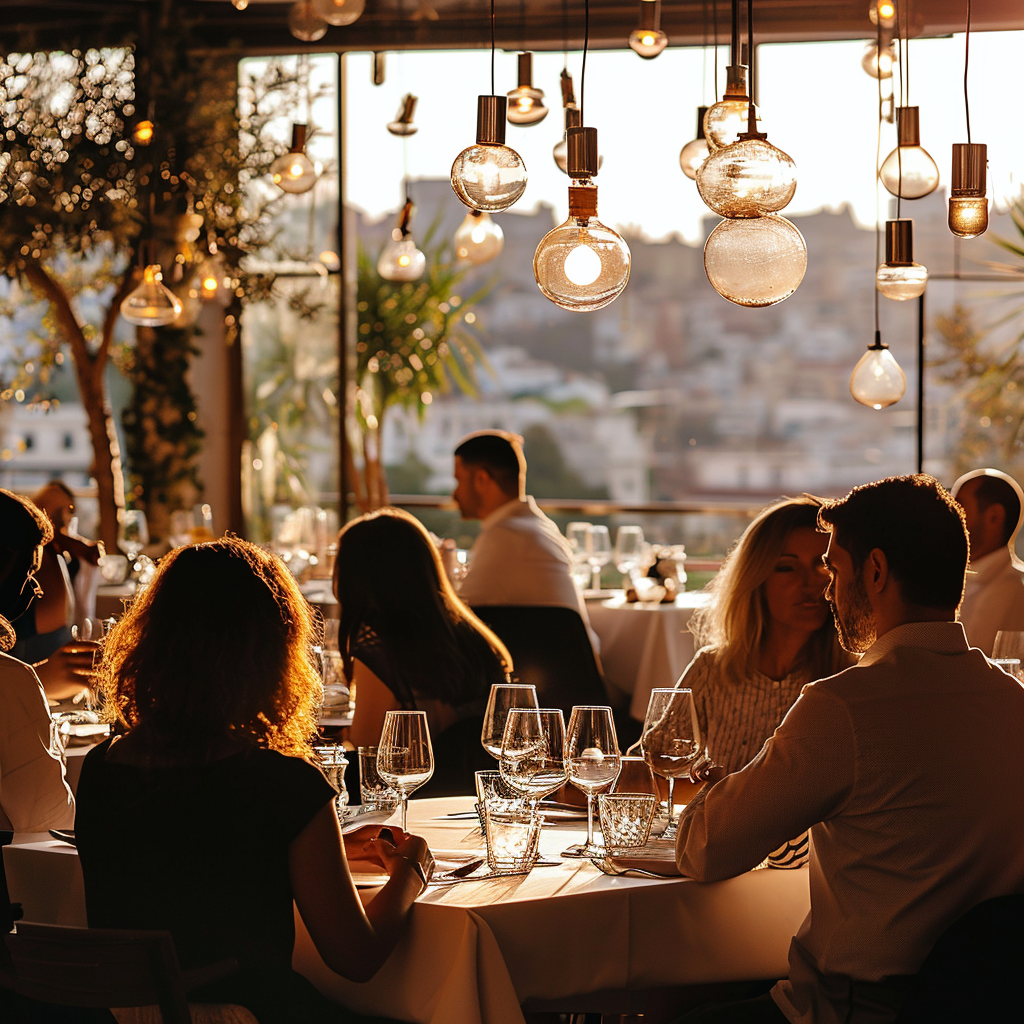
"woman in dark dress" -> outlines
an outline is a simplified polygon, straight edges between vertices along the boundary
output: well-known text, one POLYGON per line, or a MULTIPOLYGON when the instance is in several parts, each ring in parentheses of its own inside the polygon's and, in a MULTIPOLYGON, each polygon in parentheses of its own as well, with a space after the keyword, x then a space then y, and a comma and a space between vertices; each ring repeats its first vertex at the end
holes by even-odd
POLYGON ((386 711, 402 709, 426 711, 435 755, 435 773, 416 796, 436 796, 474 792, 473 771, 495 767, 480 745, 483 716, 492 683, 505 683, 513 663, 502 643, 454 593, 429 534, 415 518, 400 509, 387 508, 352 521, 339 534, 333 588, 340 605, 339 643, 347 677, 356 685, 355 716, 349 735, 354 745, 375 745, 379 740, 386 711))
POLYGON ((421 839, 399 833, 398 845, 364 835, 348 847, 387 869, 391 879, 364 910, 352 880, 334 806, 334 791, 311 761, 310 741, 322 688, 312 653, 314 625, 311 611, 283 563, 244 541, 229 539, 176 550, 162 560, 155 581, 132 604, 105 643, 99 681, 117 736, 88 754, 80 780, 76 824, 90 926, 170 930, 183 968, 204 966, 233 956, 239 972, 189 995, 194 1000, 232 1003, 248 1007, 262 1024, 298 1024, 364 1020, 328 1001, 290 967, 294 940, 293 899, 321 956, 330 968, 352 980, 367 980, 382 965, 405 929, 409 910, 432 870, 432 857, 421 839))

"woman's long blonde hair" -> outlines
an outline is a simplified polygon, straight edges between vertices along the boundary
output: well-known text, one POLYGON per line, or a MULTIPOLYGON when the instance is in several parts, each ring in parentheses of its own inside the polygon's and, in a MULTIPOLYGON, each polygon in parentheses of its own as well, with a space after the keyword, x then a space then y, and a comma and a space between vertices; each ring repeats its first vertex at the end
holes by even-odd
MULTIPOLYGON (((770 620, 763 586, 773 570, 792 530, 800 528, 816 529, 821 499, 805 494, 796 498, 786 498, 763 509, 735 543, 717 575, 706 588, 711 593, 711 601, 695 613, 689 624, 698 647, 710 647, 716 651, 720 674, 725 681, 740 683, 756 671, 758 658, 768 637, 770 620)), ((799 666, 808 670, 812 679, 829 676, 849 663, 839 644, 833 621, 830 615, 826 622, 810 639, 802 652, 799 666)))

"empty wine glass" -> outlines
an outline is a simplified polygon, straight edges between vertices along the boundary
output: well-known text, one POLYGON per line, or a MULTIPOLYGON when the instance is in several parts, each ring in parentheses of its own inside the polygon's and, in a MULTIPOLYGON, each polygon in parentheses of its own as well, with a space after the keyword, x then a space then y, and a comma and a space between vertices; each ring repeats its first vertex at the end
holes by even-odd
POLYGON ((591 532, 593 528, 589 522, 571 522, 566 529, 566 536, 571 552, 572 574, 578 585, 584 587, 588 585, 591 575, 589 563, 589 556, 591 548, 591 532))
POLYGON ((535 806, 539 800, 560 788, 567 781, 567 767, 565 757, 565 732, 563 715, 560 709, 533 709, 511 708, 508 713, 500 754, 499 763, 502 779, 535 806))
POLYGON ((1021 660, 1024 664, 1024 631, 998 631, 995 635, 995 639, 991 658, 1000 660, 1015 659, 1021 660))
POLYGON ((641 740, 645 758, 654 773, 667 779, 668 785, 667 803, 668 809, 668 820, 662 838, 674 838, 676 834, 676 823, 674 819, 674 783, 676 778, 687 777, 706 761, 705 751, 691 690, 684 688, 654 688, 651 693, 641 740))
POLYGON ((536 689, 533 684, 492 684, 485 713, 481 735, 481 742, 485 750, 494 758, 500 758, 503 734, 509 711, 513 708, 538 708, 536 689))
POLYGON ((407 831, 407 810, 409 794, 427 782, 433 774, 434 765, 426 713, 421 711, 387 711, 377 754, 377 765, 379 774, 386 784, 399 794, 401 803, 401 829, 407 831))
POLYGON ((593 827, 594 797, 597 793, 610 787, 618 776, 621 758, 611 708, 599 706, 577 706, 572 709, 566 739, 566 759, 569 781, 586 795, 588 816, 587 839, 585 845, 575 845, 563 852, 563 856, 578 857, 603 856, 604 850, 594 844, 593 827))
POLYGON ((632 582, 633 577, 640 567, 644 545, 644 535, 641 526, 620 526, 617 531, 614 556, 616 567, 621 574, 632 582))
POLYGON ((612 549, 608 527, 604 525, 594 525, 591 530, 588 558, 592 573, 591 588, 596 591, 601 589, 601 569, 612 560, 612 549))
POLYGON ((119 515, 118 545, 128 556, 130 561, 134 561, 137 556, 149 542, 148 522, 145 514, 142 510, 132 509, 123 509, 119 515))

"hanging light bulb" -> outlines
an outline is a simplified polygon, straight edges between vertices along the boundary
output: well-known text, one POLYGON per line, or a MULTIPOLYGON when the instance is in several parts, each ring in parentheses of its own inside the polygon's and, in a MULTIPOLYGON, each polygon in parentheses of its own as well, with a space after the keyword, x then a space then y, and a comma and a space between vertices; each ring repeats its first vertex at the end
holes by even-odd
POLYGON ((885 262, 878 267, 876 274, 876 287, 881 294, 888 298, 901 301, 919 297, 925 290, 928 277, 927 268, 913 261, 912 220, 908 219, 887 220, 885 231, 885 262))
POLYGON ((879 410, 896 403, 903 397, 906 389, 906 377, 886 344, 881 343, 880 332, 876 330, 874 343, 869 346, 856 365, 850 379, 850 391, 853 398, 861 404, 879 410))
POLYGON ((736 143, 714 151, 698 169, 696 179, 698 190, 703 201, 714 211, 725 217, 751 218, 782 211, 792 199, 796 189, 796 166, 788 155, 768 142, 766 134, 743 132, 736 143))
POLYGON ((317 179, 316 169, 305 153, 307 126, 303 124, 294 124, 292 130, 292 140, 289 152, 272 161, 269 170, 275 184, 283 190, 290 193, 304 193, 313 187, 317 179))
MULTIPOLYGON (((563 173, 567 173, 567 145, 566 138, 564 134, 562 139, 556 144, 553 150, 553 157, 556 164, 563 173)), ((581 127, 581 112, 575 106, 564 109, 566 133, 571 127, 581 127)), ((599 154, 597 163, 598 171, 603 165, 603 155, 599 154)))
POLYGON ((547 116, 548 108, 543 104, 544 95, 543 91, 534 87, 532 83, 532 53, 525 52, 518 55, 518 86, 507 94, 507 120, 514 124, 527 126, 539 123, 547 116))
POLYGON ((425 256, 416 246, 411 234, 410 225, 414 207, 411 199, 407 198, 400 215, 399 224, 392 232, 392 241, 385 246, 378 260, 377 269, 380 276, 386 280, 401 282, 417 281, 424 273, 426 266, 425 256))
POLYGON ((984 233, 988 225, 988 205, 986 195, 987 146, 983 144, 953 144, 952 180, 948 211, 948 227, 953 234, 966 238, 975 237, 984 233))
POLYGON ((704 255, 705 270, 711 284, 723 297, 739 305, 757 307, 773 305, 793 294, 803 278, 807 264, 806 244, 799 230, 788 220, 774 213, 759 217, 722 220, 710 234, 705 244, 704 255))
POLYGON ((696 179, 698 169, 708 157, 710 150, 704 133, 704 116, 709 108, 701 106, 697 111, 697 131, 696 138, 686 144, 680 152, 679 161, 683 173, 692 180, 696 179))
POLYGON ((504 236, 501 227, 495 223, 488 213, 470 209, 454 235, 454 244, 457 257, 473 264, 486 263, 501 253, 504 243, 504 236))
POLYGON ((872 24, 876 25, 880 25, 884 28, 888 28, 892 26, 894 22, 896 13, 895 5, 892 0, 871 0, 869 8, 869 18, 872 24))
POLYGON ((487 95, 478 97, 478 108, 476 144, 463 150, 454 161, 450 178, 453 191, 466 206, 486 212, 496 212, 509 208, 521 197, 527 185, 527 172, 524 162, 516 151, 504 145, 507 100, 505 96, 487 95))
POLYGON ((866 48, 861 63, 863 70, 871 77, 882 80, 888 79, 892 77, 894 67, 898 60, 898 54, 894 44, 891 40, 886 46, 880 49, 876 42, 870 43, 866 48))
POLYGON ((418 129, 413 123, 413 118, 418 99, 415 95, 409 93, 404 96, 394 121, 387 124, 388 131, 395 136, 407 137, 416 133, 418 129))
POLYGON ((925 149, 920 146, 919 107, 899 107, 897 111, 898 141, 897 147, 887 156, 880 169, 879 176, 884 187, 892 194, 905 199, 917 199, 929 194, 937 188, 939 181, 939 172, 935 162, 925 149))
POLYGON ((248 7, 249 1, 250 0, 232 0, 232 3, 236 10, 242 11, 248 7))
POLYGON ((608 305, 623 291, 629 278, 631 259, 629 247, 620 235, 597 219, 597 187, 590 181, 597 169, 597 130, 592 128, 574 127, 567 130, 567 172, 572 180, 569 190, 569 218, 547 233, 538 245, 534 258, 534 273, 542 293, 560 307, 572 311, 592 311, 608 305))
POLYGON ((182 312, 182 305, 179 299, 166 287, 162 284, 162 272, 159 264, 151 264, 144 267, 143 280, 122 302, 120 308, 121 315, 130 323, 140 326, 162 326, 171 323, 182 312))
POLYGON ((328 27, 326 22, 316 11, 312 0, 296 0, 289 9, 288 18, 288 26, 291 33, 296 39, 306 42, 312 42, 321 39, 326 33, 328 27))
POLYGON ((143 120, 136 123, 134 128, 132 137, 135 144, 141 146, 148 146, 153 140, 155 129, 154 123, 150 120, 143 120))
MULTIPOLYGON (((710 152, 733 144, 738 140, 740 133, 748 129, 748 107, 750 102, 747 90, 747 65, 732 65, 727 68, 727 82, 725 92, 722 99, 711 106, 704 115, 704 134, 710 152)), ((761 122, 755 104, 755 123, 761 122)))
POLYGON ((660 0, 641 0, 639 11, 639 25, 629 36, 629 46, 640 56, 645 59, 652 59, 660 54, 668 44, 668 37, 660 28, 660 0))
POLYGON ((200 298, 205 301, 214 301, 225 297, 229 284, 225 271, 223 257, 213 249, 205 260, 200 264, 196 274, 196 278, 200 298))
POLYGON ((363 14, 365 6, 365 0, 314 0, 313 6, 316 14, 330 25, 341 26, 352 24, 363 14))

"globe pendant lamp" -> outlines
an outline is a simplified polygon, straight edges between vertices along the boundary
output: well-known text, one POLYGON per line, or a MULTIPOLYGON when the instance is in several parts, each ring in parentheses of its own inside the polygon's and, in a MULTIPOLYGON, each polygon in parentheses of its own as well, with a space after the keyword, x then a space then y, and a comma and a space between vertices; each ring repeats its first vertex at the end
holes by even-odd
POLYGON ((507 94, 507 120, 513 124, 528 126, 539 123, 547 116, 548 108, 543 104, 544 95, 543 91, 534 87, 532 83, 532 53, 525 52, 518 55, 518 86, 507 94))
POLYGON ((891 79, 893 73, 893 69, 898 60, 898 54, 894 44, 891 40, 886 46, 880 48, 878 43, 871 43, 866 48, 861 63, 862 68, 869 76, 881 80, 891 79))
POLYGON ((987 146, 983 144, 953 144, 952 180, 948 209, 948 225, 951 232, 960 237, 969 238, 984 234, 988 225, 988 204, 986 196, 986 178, 987 146))
POLYGON ((573 311, 592 311, 608 305, 624 290, 629 278, 631 259, 629 247, 620 235, 597 219, 597 187, 590 181, 597 169, 597 130, 585 127, 573 127, 567 130, 567 172, 572 180, 569 190, 569 218, 546 234, 538 245, 534 259, 534 273, 541 292, 561 308, 573 311))
POLYGON ((732 218, 753 218, 782 211, 792 199, 796 189, 796 166, 788 155, 768 142, 766 134, 758 132, 744 132, 736 143, 713 151, 698 169, 696 179, 698 191, 708 207, 722 216, 732 218))
POLYGON ((285 192, 296 194, 303 193, 310 190, 316 182, 317 174, 314 166, 305 153, 307 126, 303 124, 293 124, 292 139, 289 151, 272 162, 269 169, 273 182, 285 192))
POLYGON ((475 210, 469 210, 453 237, 456 255, 460 259, 476 265, 485 263, 499 255, 503 248, 504 238, 502 229, 487 213, 475 210))
POLYGON ((870 345, 855 367, 850 379, 850 391, 853 398, 861 404, 879 410, 896 403, 903 397, 906 389, 906 378, 901 368, 887 346, 881 342, 880 332, 876 330, 874 344, 870 345))
POLYGON ((143 274, 143 281, 121 302, 120 311, 125 320, 135 325, 153 327, 171 324, 182 313, 182 303, 162 282, 162 272, 159 264, 150 264, 145 267, 143 274))
POLYGON ((314 7, 315 13, 330 25, 341 26, 352 24, 363 14, 365 7, 365 0, 314 0, 314 7))
POLYGON ((504 145, 507 100, 505 96, 486 95, 478 97, 478 109, 476 143, 462 151, 453 163, 450 179, 453 190, 465 205, 483 212, 495 212, 507 209, 519 199, 525 190, 527 182, 527 172, 524 162, 516 151, 504 145))
POLYGON ((397 282, 412 282, 417 280, 425 273, 426 261, 424 254, 417 248, 411 235, 410 224, 414 206, 411 200, 407 198, 399 219, 399 225, 392 232, 392 241, 385 246, 378 260, 377 269, 380 276, 386 280, 397 282))
POLYGON ((919 107, 913 106, 897 108, 898 145, 885 159, 878 174, 884 187, 893 195, 906 199, 917 199, 932 193, 939 185, 939 172, 935 162, 925 149, 920 146, 919 107))
POLYGON ((878 267, 876 274, 876 288, 882 295, 893 300, 902 301, 919 297, 925 290, 928 277, 927 268, 913 261, 912 220, 908 219, 887 220, 885 230, 885 262, 878 267))
POLYGON ((757 307, 774 305, 793 294, 801 282, 807 267, 807 253, 806 244, 799 230, 788 220, 774 213, 759 217, 722 220, 708 237, 704 250, 705 271, 711 284, 723 297, 739 305, 757 307))
MULTIPOLYGON (((704 117, 704 133, 709 150, 713 152, 738 141, 740 133, 748 128, 748 107, 750 102, 747 90, 747 73, 748 69, 746 65, 732 65, 727 68, 727 82, 723 99, 712 105, 707 111, 704 117)), ((755 123, 759 122, 759 116, 755 105, 755 123)))
POLYGON ((313 0, 296 0, 289 9, 288 18, 288 26, 293 37, 304 42, 312 42, 321 39, 326 33, 328 24, 316 11, 313 0))
POLYGON ((399 109, 394 120, 387 125, 387 130, 393 135, 401 137, 413 136, 419 128, 413 123, 413 119, 418 99, 415 95, 409 93, 404 96, 399 109))
POLYGON ((660 0, 641 0, 639 7, 639 26, 631 32, 628 42, 631 49, 644 59, 653 59, 664 50, 668 42, 668 37, 660 28, 660 0))
MULTIPOLYGON (((567 143, 566 138, 564 134, 562 139, 556 144, 553 150, 553 157, 556 164, 563 173, 567 173, 567 143)), ((582 123, 580 110, 574 106, 565 108, 564 114, 566 133, 572 127, 580 127, 582 123)), ((597 165, 599 171, 603 163, 603 155, 599 154, 597 165)))
POLYGON ((890 0, 871 0, 869 8, 869 18, 872 24, 876 25, 880 25, 885 28, 891 27, 894 23, 896 12, 894 3, 890 0))
POLYGON ((704 130, 704 116, 709 108, 703 107, 698 107, 697 116, 697 129, 696 138, 686 144, 681 150, 679 160, 683 173, 692 180, 696 179, 698 169, 708 157, 709 149, 704 130))

